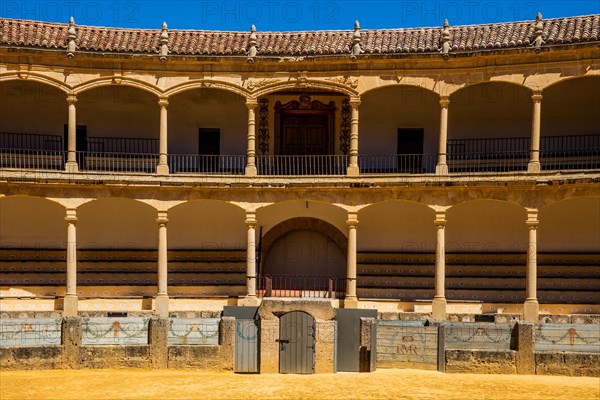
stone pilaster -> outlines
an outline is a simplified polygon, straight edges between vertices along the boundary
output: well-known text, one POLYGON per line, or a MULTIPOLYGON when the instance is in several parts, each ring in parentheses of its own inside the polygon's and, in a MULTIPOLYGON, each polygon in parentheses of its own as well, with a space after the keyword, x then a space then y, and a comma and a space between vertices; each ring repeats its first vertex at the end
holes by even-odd
POLYGON ((167 108, 169 104, 167 97, 161 97, 158 102, 160 109, 160 125, 159 148, 159 161, 157 167, 157 175, 169 175, 169 169, 167 156, 168 148, 168 112, 167 108))
POLYGON ((436 244, 435 293, 432 305, 432 319, 437 320, 446 320, 446 304, 447 304, 445 296, 445 238, 446 212, 439 210, 436 214, 434 223, 436 227, 436 244))
POLYGON ((527 292, 524 307, 524 319, 528 322, 537 323, 539 316, 539 304, 537 298, 537 237, 538 215, 538 209, 527 209, 527 218, 526 223, 529 233, 529 240, 527 254, 526 287, 527 292))
POLYGON ((260 373, 279 373, 279 342, 277 341, 279 338, 279 319, 270 320, 262 319, 260 322, 260 344, 259 348, 260 354, 260 365, 259 367, 260 373))
POLYGON ((351 113, 351 120, 350 139, 349 156, 347 172, 348 176, 359 176, 358 154, 359 156, 359 113, 360 99, 350 99, 351 113))
POLYGON ((164 369, 168 368, 168 334, 169 318, 162 318, 155 316, 150 320, 149 329, 150 362, 152 368, 159 369, 164 369))
POLYGON ((349 212, 347 221, 348 231, 347 265, 347 276, 346 295, 344 303, 344 308, 357 308, 358 304, 356 289, 357 269, 357 232, 358 220, 356 212, 349 212))
POLYGON ((158 254, 158 292, 155 301, 155 310, 156 314, 163 318, 168 318, 169 314, 168 278, 167 259, 167 229, 168 217, 166 211, 159 211, 157 220, 159 237, 158 254))
POLYGON ((248 120, 247 143, 247 163, 245 172, 246 176, 257 176, 256 157, 256 108, 258 107, 258 103, 256 99, 248 99, 246 103, 248 110, 248 120))
POLYGON ((541 167, 539 155, 540 150, 541 120, 541 106, 542 96, 541 91, 535 91, 532 96, 533 106, 533 111, 531 132, 530 159, 528 165, 528 172, 532 173, 541 172, 541 167))
POLYGON ((78 172, 77 154, 76 141, 76 108, 77 98, 75 94, 71 94, 67 96, 68 112, 68 128, 67 147, 68 151, 67 156, 67 161, 65 165, 65 171, 72 173, 78 172))
POLYGON ((79 317, 74 317, 64 316, 62 323, 62 348, 63 354, 62 359, 62 367, 66 369, 79 369, 80 361, 80 347, 82 331, 81 318, 79 317))
POLYGON ((247 212, 245 221, 247 228, 247 269, 246 273, 247 277, 247 292, 244 301, 244 306, 255 306, 259 304, 256 294, 256 230, 255 230, 257 222, 255 212, 247 212))
POLYGON ((517 328, 517 337, 516 368, 518 374, 535 374, 535 355, 534 348, 535 350, 534 335, 534 324, 520 322, 516 324, 515 330, 517 328))
POLYGON ((66 291, 64 299, 63 314, 66 317, 74 317, 78 315, 77 275, 77 249, 76 226, 77 218, 76 209, 67 209, 65 220, 67 223, 67 254, 66 267, 67 271, 66 282, 66 291))
POLYGON ((448 108, 450 103, 449 96, 440 96, 440 100, 439 103, 441 107, 440 110, 440 127, 439 134, 438 157, 438 162, 436 168, 436 174, 441 175, 448 175, 447 154, 447 140, 448 118, 448 108))

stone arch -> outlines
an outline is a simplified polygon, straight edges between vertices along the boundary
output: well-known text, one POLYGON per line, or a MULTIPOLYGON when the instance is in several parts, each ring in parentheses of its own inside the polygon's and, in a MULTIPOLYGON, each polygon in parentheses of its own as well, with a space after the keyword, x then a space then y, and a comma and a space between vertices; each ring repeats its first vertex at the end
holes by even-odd
POLYGON ((72 93, 72 88, 66 84, 56 79, 37 72, 12 72, 8 73, 0 74, 0 83, 4 82, 15 81, 30 81, 51 86, 59 90, 63 91, 67 95, 72 93), (27 76, 24 78, 20 77, 24 74, 27 76))
POLYGON ((392 82, 373 87, 366 90, 360 93, 361 99, 364 99, 364 96, 371 94, 381 89, 386 89, 392 87, 403 87, 420 89, 430 93, 432 95, 434 95, 439 98, 440 94, 435 89, 435 87, 430 87, 426 85, 420 85, 415 83, 392 82))
POLYGON ((14 248, 65 248, 66 244, 67 225, 64 219, 66 215, 65 207, 55 201, 42 197, 23 195, 11 195, 0 197, 0 235, 0 246, 14 248))
POLYGON ((175 85, 164 91, 164 96, 169 97, 169 98, 181 93, 191 90, 200 89, 213 89, 222 90, 236 94, 246 98, 250 97, 250 93, 247 89, 232 83, 224 81, 201 79, 196 80, 192 80, 175 85))
POLYGON ((73 93, 78 95, 89 90, 90 90, 107 86, 128 86, 139 89, 152 94, 158 98, 164 95, 162 91, 156 86, 148 83, 142 80, 123 76, 114 76, 110 77, 102 77, 91 80, 78 85, 73 88, 73 93))
POLYGON ((357 90, 351 88, 343 84, 332 82, 321 81, 321 80, 309 79, 305 81, 286 81, 269 84, 253 92, 252 91, 252 96, 256 98, 274 93, 279 91, 291 89, 319 89, 341 93, 349 96, 352 98, 358 98, 359 94, 357 90))
POLYGON ((569 76, 560 78, 554 81, 553 81, 542 88, 542 94, 548 89, 549 89, 561 84, 570 82, 570 81, 582 79, 600 79, 600 74, 589 74, 591 75, 587 75, 569 76))
POLYGON ((496 78, 492 77, 492 79, 483 80, 475 81, 469 81, 461 83, 448 82, 443 86, 443 90, 441 90, 440 96, 447 96, 451 97, 457 93, 466 89, 472 88, 474 86, 490 84, 504 84, 514 86, 525 89, 529 91, 533 94, 534 88, 524 82, 519 82, 512 80, 500 78, 496 78))

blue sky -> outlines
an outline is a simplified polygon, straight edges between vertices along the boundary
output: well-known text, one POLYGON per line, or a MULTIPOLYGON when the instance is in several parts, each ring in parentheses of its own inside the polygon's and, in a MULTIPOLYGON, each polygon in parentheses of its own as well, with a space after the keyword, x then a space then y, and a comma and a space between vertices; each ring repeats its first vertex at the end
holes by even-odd
POLYGON ((382 28, 438 26, 447 18, 451 25, 462 25, 534 19, 537 11, 542 11, 544 18, 551 18, 600 13, 600 0, 508 0, 504 1, 470 0, 455 1, 403 0, 289 0, 239 1, 217 0, 203 1, 181 0, 150 0, 138 1, 120 0, 75 0, 53 1, 3 0, 0 4, 1 17, 31 19, 67 23, 72 14, 78 24, 87 25, 159 29, 163 21, 167 22, 170 28, 248 31, 253 23, 259 31, 285 31, 327 29, 352 29, 354 21, 358 18, 362 28, 382 28))

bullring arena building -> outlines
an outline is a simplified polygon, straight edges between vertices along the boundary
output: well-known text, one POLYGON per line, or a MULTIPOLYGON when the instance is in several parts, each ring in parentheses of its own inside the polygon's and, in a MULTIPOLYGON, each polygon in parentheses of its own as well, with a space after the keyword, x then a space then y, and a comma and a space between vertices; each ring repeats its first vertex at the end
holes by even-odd
POLYGON ((381 30, 362 29, 358 23, 346 31, 262 32, 254 27, 248 32, 170 30, 166 24, 154 30, 124 29, 8 19, 0 19, 0 310, 4 315, 137 316, 217 315, 230 307, 290 307, 325 303, 336 312, 344 309, 423 317, 442 322, 456 315, 489 316, 536 323, 556 315, 600 315, 600 15, 547 19, 538 14, 537 20, 483 25, 381 30))

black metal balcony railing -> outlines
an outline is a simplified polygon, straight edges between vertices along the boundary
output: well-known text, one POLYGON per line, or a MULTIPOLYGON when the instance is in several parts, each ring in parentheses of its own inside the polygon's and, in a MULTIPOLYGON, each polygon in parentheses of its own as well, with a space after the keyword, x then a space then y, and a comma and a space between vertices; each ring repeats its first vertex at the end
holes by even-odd
POLYGON ((566 151, 542 151, 540 154, 540 162, 543 170, 573 170, 596 169, 600 169, 600 147, 594 148, 566 151))
POLYGON ((257 156, 256 161, 257 171, 259 175, 291 175, 295 176, 326 175, 345 175, 347 171, 348 159, 347 155, 303 155, 297 156, 277 155, 271 156, 257 156))
POLYGON ((16 133, 4 132, 0 132, 0 149, 19 149, 42 150, 46 150, 59 151, 64 150, 62 137, 56 135, 38 134, 16 133))
POLYGON ((180 154, 178 155, 169 155, 168 160, 169 168, 171 173, 191 173, 214 174, 243 175, 245 173, 246 161, 246 156, 242 155, 206 155, 180 154))
POLYGON ((526 171, 529 159, 529 152, 496 152, 494 153, 480 153, 448 154, 447 158, 448 168, 450 173, 470 173, 493 172, 507 172, 526 171))
POLYGON ((87 151, 101 153, 99 152, 122 153, 147 154, 159 154, 159 139, 141 138, 106 137, 87 137, 87 151))
POLYGON ((345 297, 346 285, 346 279, 342 278, 334 278, 327 276, 297 275, 270 275, 262 276, 257 279, 257 295, 260 297, 287 297, 310 298, 320 298, 341 299, 345 297))
POLYGON ((34 169, 35 170, 64 170, 65 166, 65 160, 66 152, 59 150, 32 150, 24 149, 0 148, 0 168, 34 169))
POLYGON ((155 173, 159 158, 158 154, 135 153, 81 152, 77 152, 77 160, 80 171, 130 172, 139 173, 155 173))
POLYGON ((403 155, 360 155, 358 160, 359 164, 360 172, 366 174, 421 174, 434 173, 437 162, 437 154, 405 154, 403 155))

